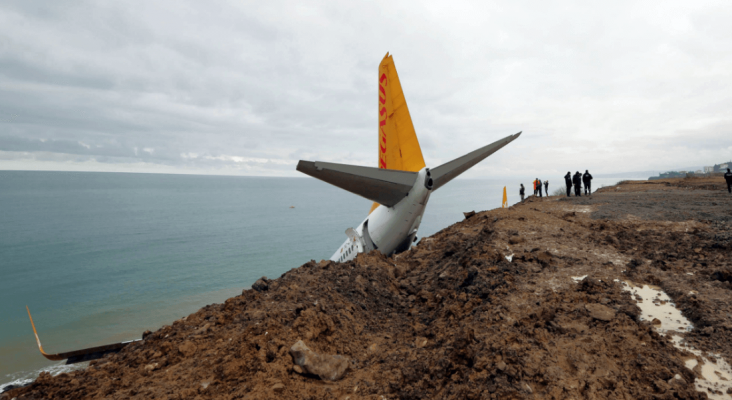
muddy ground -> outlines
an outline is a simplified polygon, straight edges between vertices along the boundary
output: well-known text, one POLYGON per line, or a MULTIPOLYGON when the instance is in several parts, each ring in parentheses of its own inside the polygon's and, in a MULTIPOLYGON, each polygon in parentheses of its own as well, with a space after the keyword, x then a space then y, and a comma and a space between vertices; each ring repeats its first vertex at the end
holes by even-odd
POLYGON ((599 190, 590 197, 530 199, 510 208, 481 212, 424 240, 407 252, 390 258, 372 252, 347 263, 311 262, 219 304, 211 305, 153 333, 115 355, 95 362, 86 370, 52 377, 43 373, 33 384, 1 395, 11 399, 69 398, 144 399, 481 399, 496 398, 554 399, 573 398, 604 399, 699 399, 708 397, 693 386, 700 373, 684 366, 692 354, 676 349, 667 336, 659 335, 649 322, 640 321, 635 299, 614 280, 661 286, 695 326, 683 336, 699 350, 732 360, 732 197, 726 193, 722 178, 632 182, 599 190), (294 367, 288 351, 298 339, 317 352, 349 357, 349 368, 341 379, 330 383, 294 367))

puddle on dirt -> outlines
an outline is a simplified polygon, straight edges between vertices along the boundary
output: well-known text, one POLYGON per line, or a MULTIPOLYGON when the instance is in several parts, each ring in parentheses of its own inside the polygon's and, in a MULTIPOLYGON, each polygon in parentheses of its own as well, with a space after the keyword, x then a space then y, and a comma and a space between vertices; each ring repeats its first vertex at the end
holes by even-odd
POLYGON ((673 335, 674 332, 687 332, 692 330, 693 326, 689 320, 684 317, 671 300, 669 296, 658 287, 647 285, 637 286, 629 282, 621 282, 623 289, 631 293, 641 311, 641 320, 650 321, 656 330, 663 335, 670 334, 673 342, 676 347, 694 354, 697 358, 691 358, 686 361, 687 368, 697 371, 704 378, 696 378, 695 383, 697 390, 706 393, 710 399, 729 399, 728 389, 732 394, 732 367, 720 356, 716 354, 710 355, 717 362, 712 362, 709 358, 702 356, 702 352, 687 345, 681 336, 673 335), (698 359, 701 359, 702 365, 698 367, 698 359))
POLYGON ((732 367, 722 358, 716 354, 712 354, 713 361, 708 358, 703 356, 701 351, 686 345, 684 339, 674 334, 671 338, 676 347, 687 351, 698 357, 685 360, 686 367, 690 369, 695 370, 703 376, 703 379, 695 379, 695 385, 698 390, 707 393, 708 397, 712 399, 730 399, 730 394, 732 394, 732 367), (699 359, 703 362, 699 368, 699 359))
POLYGON ((693 330, 693 325, 680 312, 667 294, 657 287, 648 285, 638 286, 628 282, 622 282, 624 290, 631 292, 632 296, 636 301, 638 306, 641 310, 641 320, 649 320, 660 333, 665 333, 669 331, 687 332, 693 330))

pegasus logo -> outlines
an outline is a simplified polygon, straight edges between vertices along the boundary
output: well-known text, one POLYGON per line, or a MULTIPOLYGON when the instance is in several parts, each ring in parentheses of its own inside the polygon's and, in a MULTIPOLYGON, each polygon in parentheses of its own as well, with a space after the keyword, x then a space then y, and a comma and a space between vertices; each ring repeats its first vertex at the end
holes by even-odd
POLYGON ((385 159, 387 148, 386 135, 384 129, 388 115, 387 116, 385 87, 387 84, 387 77, 383 72, 379 80, 379 88, 380 92, 379 96, 380 108, 379 115, 380 113, 379 122, 379 168, 385 169, 387 168, 386 159, 385 159))

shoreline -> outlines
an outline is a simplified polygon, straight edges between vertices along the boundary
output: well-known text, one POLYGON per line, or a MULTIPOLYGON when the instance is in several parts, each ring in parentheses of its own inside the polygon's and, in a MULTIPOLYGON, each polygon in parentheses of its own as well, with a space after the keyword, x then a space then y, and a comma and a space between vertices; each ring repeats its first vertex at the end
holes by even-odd
POLYGON ((5 396, 87 398, 143 398, 170 396, 212 398, 301 398, 331 396, 369 399, 388 398, 541 398, 626 396, 636 398, 655 396, 701 397, 701 389, 712 398, 728 395, 724 386, 699 386, 712 378, 703 372, 715 359, 732 360, 732 274, 732 267, 725 256, 732 248, 732 197, 718 189, 725 183, 696 178, 629 182, 599 189, 592 196, 533 198, 506 209, 483 211, 425 238, 409 251, 390 258, 376 253, 361 254, 351 263, 310 262, 255 290, 247 290, 221 304, 210 305, 153 333, 142 342, 92 364, 87 370, 56 376, 42 374, 31 386, 13 390, 5 396), (350 365, 342 379, 328 385, 294 367, 288 349, 300 339, 316 352, 346 356, 350 365), (638 303, 650 302, 657 306, 673 304, 694 327, 689 331, 670 331, 644 314, 638 303), (670 297, 666 300, 625 290, 623 282, 658 288, 670 297), (676 346, 675 339, 698 351, 676 346))

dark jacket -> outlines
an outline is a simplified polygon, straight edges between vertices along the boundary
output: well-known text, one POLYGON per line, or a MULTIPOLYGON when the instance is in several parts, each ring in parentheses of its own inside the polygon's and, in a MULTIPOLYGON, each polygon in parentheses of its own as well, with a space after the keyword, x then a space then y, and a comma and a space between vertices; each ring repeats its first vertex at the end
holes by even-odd
POLYGON ((573 177, 572 180, 575 186, 580 186, 581 184, 582 176, 580 173, 576 173, 573 177))
POLYGON ((520 188, 520 195, 524 195, 525 193, 525 189, 522 185, 520 188))
POLYGON ((582 181, 585 183, 589 183, 593 178, 591 174, 589 172, 585 172, 582 177, 582 181))
POLYGON ((567 173, 564 177, 566 185, 567 187, 572 186, 572 178, 570 174, 571 173, 567 173))
POLYGON ((732 183, 732 172, 728 172, 724 174, 724 177, 727 183, 732 183))

